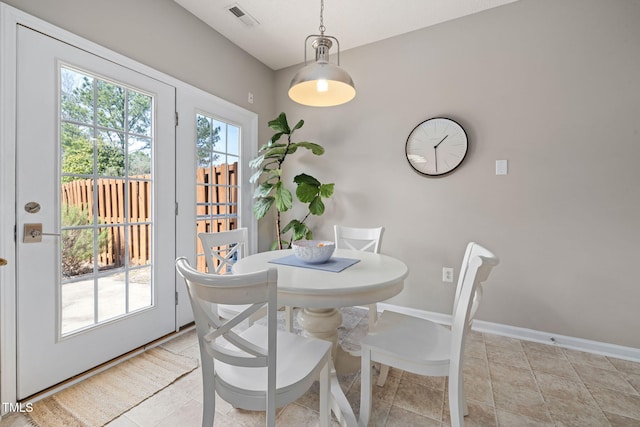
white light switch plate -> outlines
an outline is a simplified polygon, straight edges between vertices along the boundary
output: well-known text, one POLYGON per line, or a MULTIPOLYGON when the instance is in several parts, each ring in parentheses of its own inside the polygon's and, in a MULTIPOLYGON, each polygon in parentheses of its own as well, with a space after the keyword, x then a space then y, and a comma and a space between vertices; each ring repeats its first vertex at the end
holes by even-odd
POLYGON ((508 161, 506 160, 496 160, 496 175, 507 175, 508 173, 508 161))

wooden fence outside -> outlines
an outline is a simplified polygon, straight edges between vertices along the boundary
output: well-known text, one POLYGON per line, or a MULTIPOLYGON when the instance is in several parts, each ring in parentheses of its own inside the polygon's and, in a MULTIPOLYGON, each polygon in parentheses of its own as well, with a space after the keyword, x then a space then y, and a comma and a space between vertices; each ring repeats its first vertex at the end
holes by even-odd
MULTIPOLYGON (((125 265, 125 246, 128 245, 130 265, 144 265, 149 263, 151 254, 150 247, 151 241, 151 187, 150 174, 132 177, 126 181, 122 179, 98 179, 96 183, 98 218, 99 225, 105 225, 107 235, 105 247, 99 255, 98 263, 102 266, 116 267, 125 265), (125 216, 125 187, 128 183, 129 213, 125 216), (129 229, 128 243, 125 238, 125 226, 129 229)), ((197 209, 197 232, 215 232, 237 228, 237 163, 229 165, 224 164, 214 168, 198 168, 196 197, 197 209)), ((84 179, 63 184, 61 190, 61 201, 63 206, 77 206, 91 218, 94 214, 94 188, 92 179, 84 179)), ((198 257, 198 267, 204 271, 204 258, 198 257)), ((202 248, 198 240, 198 253, 202 253, 202 248)))

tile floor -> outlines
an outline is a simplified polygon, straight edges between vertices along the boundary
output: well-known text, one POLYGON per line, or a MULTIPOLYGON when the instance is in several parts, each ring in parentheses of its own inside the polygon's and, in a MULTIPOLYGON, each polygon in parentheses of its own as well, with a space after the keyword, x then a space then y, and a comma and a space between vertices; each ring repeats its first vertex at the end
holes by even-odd
MULTIPOLYGON (((470 413, 465 419, 466 426, 640 426, 640 364, 612 358, 494 335, 473 332, 468 339, 465 366, 466 394, 470 413)), ((393 369, 384 387, 374 386, 374 410, 370 426, 449 426, 448 400, 446 394, 446 377, 426 378, 393 369)), ((196 370, 140 404, 109 424, 108 427, 142 427, 160 426, 181 427, 200 426, 202 399, 200 370, 196 370)), ((282 426, 312 426, 318 423, 317 389, 312 389, 300 400, 281 409, 276 422, 282 426)), ((215 426, 264 426, 264 413, 236 410, 218 398, 215 426)), ((366 310, 350 309, 343 312, 344 319, 339 338, 345 346, 352 345, 366 329, 366 310)), ((197 358, 199 354, 195 333, 191 332, 163 344, 166 349, 197 358)), ((357 415, 359 408, 359 373, 340 377, 341 384, 357 415)), ((28 426, 26 419, 11 415, 0 421, 0 426, 28 426)))

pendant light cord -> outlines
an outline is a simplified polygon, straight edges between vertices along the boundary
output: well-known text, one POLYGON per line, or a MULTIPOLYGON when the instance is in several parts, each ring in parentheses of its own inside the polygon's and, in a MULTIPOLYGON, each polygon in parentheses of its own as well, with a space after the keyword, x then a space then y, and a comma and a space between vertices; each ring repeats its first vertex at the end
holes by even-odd
POLYGON ((323 22, 324 3, 324 0, 321 0, 320 17, 320 24, 319 28, 321 35, 324 35, 324 33, 326 29, 323 22))

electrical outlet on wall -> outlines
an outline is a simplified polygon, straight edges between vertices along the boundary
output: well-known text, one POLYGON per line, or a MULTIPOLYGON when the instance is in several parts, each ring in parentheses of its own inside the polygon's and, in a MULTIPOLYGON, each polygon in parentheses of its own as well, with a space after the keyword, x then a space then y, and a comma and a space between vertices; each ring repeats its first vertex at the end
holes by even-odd
POLYGON ((453 283, 454 269, 450 267, 443 267, 442 274, 442 281, 444 282, 453 283))

